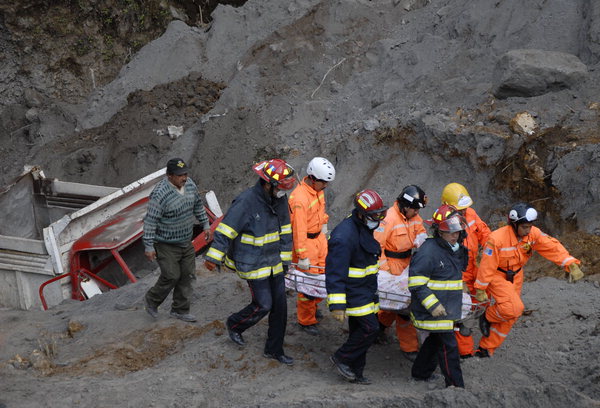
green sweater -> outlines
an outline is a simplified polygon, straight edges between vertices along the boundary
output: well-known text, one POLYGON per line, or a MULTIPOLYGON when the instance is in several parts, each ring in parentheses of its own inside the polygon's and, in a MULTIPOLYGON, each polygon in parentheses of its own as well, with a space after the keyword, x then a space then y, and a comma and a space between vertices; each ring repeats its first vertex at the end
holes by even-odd
POLYGON ((146 252, 154 252, 154 243, 159 242, 182 246, 186 246, 191 242, 193 233, 193 220, 192 215, 196 217, 205 230, 209 228, 209 221, 205 211, 203 201, 194 182, 189 177, 184 187, 183 195, 165 178, 158 183, 150 194, 146 215, 144 219, 144 228, 143 241, 146 252))

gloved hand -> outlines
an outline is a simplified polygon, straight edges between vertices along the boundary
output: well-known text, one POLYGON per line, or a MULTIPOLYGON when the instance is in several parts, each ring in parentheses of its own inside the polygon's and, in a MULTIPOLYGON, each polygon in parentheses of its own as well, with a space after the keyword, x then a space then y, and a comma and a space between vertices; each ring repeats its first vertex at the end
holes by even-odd
POLYGON ((204 265, 209 271, 214 271, 216 268, 217 270, 218 265, 208 260, 205 260, 204 265))
POLYGON ((310 268, 310 259, 308 258, 302 258, 304 259, 299 259, 297 265, 299 269, 305 270, 309 270, 310 268))
POLYGON ((469 287, 468 287, 467 283, 463 281, 463 293, 470 293, 469 287))
POLYGON ((321 233, 325 235, 328 233, 328 226, 327 224, 323 224, 322 226, 321 233))
POLYGON ((443 305, 441 303, 433 309, 431 313, 433 317, 442 317, 447 315, 446 311, 443 305))
POLYGON ((573 263, 568 266, 569 272, 569 281, 570 283, 574 283, 583 278, 584 274, 576 263, 573 263))
POLYGON ((342 323, 343 323, 346 317, 346 311, 344 310, 339 309, 331 311, 332 317, 336 320, 342 323))
POLYGON ((477 301, 482 302, 488 301, 489 299, 485 290, 480 289, 476 289, 476 293, 475 297, 477 301))

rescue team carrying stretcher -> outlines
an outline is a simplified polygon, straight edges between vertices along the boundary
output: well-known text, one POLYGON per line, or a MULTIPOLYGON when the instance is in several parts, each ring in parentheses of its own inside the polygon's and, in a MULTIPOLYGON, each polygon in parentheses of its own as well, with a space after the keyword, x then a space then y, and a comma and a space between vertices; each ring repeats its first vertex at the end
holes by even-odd
MULTIPOLYGON (((523 282, 523 267, 535 251, 566 270, 572 283, 581 279, 580 261, 571 256, 562 244, 533 225, 539 215, 533 207, 525 203, 514 204, 508 214, 508 225, 491 232, 472 207, 473 201, 464 186, 452 182, 443 189, 440 205, 429 220, 423 221, 418 212, 428 204, 426 193, 416 185, 405 186, 390 209, 375 190, 362 190, 354 196, 352 213, 335 227, 328 238, 328 217, 323 189, 335 178, 335 168, 326 158, 316 157, 307 165, 307 175, 298 186, 294 169, 282 159, 263 160, 252 168, 259 178, 256 184, 236 197, 214 233, 214 241, 205 256, 205 266, 212 271, 223 265, 236 272, 250 287, 251 303, 227 318, 226 325, 230 339, 241 347, 245 346, 244 332, 269 314, 269 323, 264 356, 292 366, 294 359, 285 354, 283 347, 287 320, 285 274, 304 273, 325 282, 327 304, 333 318, 342 323, 348 317, 349 337, 330 357, 340 375, 348 381, 359 384, 371 384, 363 374, 367 351, 374 342, 387 340, 386 329, 395 324, 402 354, 413 362, 411 373, 415 380, 429 381, 439 364, 447 386, 464 387, 460 359, 472 357, 485 358, 492 356, 505 339, 524 309, 520 296, 523 282), (380 309, 377 274, 381 272, 400 279, 406 275, 410 298, 408 313, 380 309), (466 308, 483 310, 478 319, 482 337, 476 348, 469 326, 462 325, 463 293, 471 295, 475 304, 466 308), (429 238, 423 223, 432 229, 429 238), (481 248, 482 252, 479 267, 476 261, 481 248)), ((146 296, 146 310, 153 318, 158 316, 158 307, 173 289, 172 317, 187 321, 197 320, 188 312, 194 268, 188 244, 191 233, 190 219, 193 213, 210 233, 194 182, 187 177, 188 167, 182 159, 171 159, 167 166, 167 177, 150 195, 149 209, 144 221, 144 241, 148 258, 157 260, 161 269, 159 280, 146 296)), ((300 327, 309 335, 319 336, 320 296, 297 292, 297 317, 300 327)))

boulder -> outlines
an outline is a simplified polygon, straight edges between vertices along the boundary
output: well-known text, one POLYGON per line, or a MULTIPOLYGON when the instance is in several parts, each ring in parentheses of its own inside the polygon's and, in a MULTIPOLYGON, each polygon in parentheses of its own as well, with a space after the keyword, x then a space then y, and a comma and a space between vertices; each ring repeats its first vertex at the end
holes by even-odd
POLYGON ((570 88, 584 79, 587 73, 587 67, 576 56, 567 53, 530 49, 510 50, 499 59, 494 72, 494 93, 497 98, 518 97, 531 97, 559 90, 570 88))

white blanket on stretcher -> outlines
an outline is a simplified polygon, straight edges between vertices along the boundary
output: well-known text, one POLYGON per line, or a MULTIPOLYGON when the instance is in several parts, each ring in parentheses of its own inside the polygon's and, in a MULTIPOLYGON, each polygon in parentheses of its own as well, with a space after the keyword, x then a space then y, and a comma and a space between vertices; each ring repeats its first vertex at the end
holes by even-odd
MULTIPOLYGON (((399 275, 393 275, 386 271, 380 270, 378 274, 378 289, 380 297, 380 309, 385 310, 398 311, 408 309, 411 297, 408 287, 408 267, 399 275)), ((291 267, 286 276, 285 282, 287 288, 311 296, 318 298, 327 298, 327 294, 324 274, 312 274, 299 271, 291 267)), ((472 302, 469 294, 463 293, 462 319, 471 311, 472 302)))

